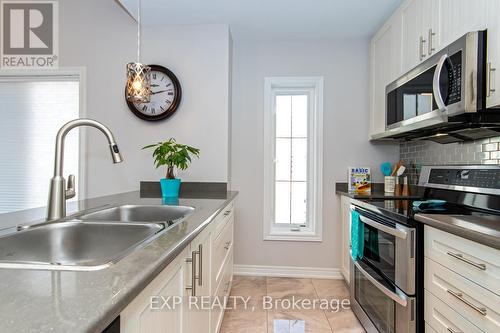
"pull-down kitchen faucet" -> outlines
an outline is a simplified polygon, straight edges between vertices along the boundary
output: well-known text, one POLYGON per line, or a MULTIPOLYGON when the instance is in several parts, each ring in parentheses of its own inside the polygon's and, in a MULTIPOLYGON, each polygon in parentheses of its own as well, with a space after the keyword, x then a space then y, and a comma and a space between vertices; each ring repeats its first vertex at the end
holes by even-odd
POLYGON ((75 127, 88 126, 99 129, 107 138, 110 147, 113 163, 120 163, 123 161, 113 135, 109 128, 97 121, 90 119, 75 119, 62 126, 58 132, 56 138, 55 155, 54 176, 51 180, 48 202, 48 206, 47 221, 56 220, 66 216, 66 200, 75 196, 75 175, 69 175, 67 190, 65 189, 66 181, 63 176, 64 144, 65 138, 68 132, 75 127))

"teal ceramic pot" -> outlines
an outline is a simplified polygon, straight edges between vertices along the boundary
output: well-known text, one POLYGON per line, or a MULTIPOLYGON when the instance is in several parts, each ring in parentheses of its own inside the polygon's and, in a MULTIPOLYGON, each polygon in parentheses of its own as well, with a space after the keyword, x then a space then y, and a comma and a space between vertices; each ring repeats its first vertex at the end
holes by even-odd
POLYGON ((181 183, 181 179, 172 179, 162 178, 164 179, 160 179, 161 188, 162 192, 162 196, 163 198, 167 198, 178 197, 179 195, 180 187, 181 183))

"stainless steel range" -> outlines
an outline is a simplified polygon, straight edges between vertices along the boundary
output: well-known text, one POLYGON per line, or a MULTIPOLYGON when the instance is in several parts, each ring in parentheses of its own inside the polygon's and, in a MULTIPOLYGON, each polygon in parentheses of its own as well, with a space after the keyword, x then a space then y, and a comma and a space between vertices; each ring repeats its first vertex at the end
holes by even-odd
POLYGON ((426 166, 422 167, 419 185, 423 187, 423 197, 418 202, 410 200, 352 200, 351 210, 358 214, 360 229, 362 233, 359 255, 351 263, 350 285, 351 291, 351 306, 360 321, 368 332, 398 333, 425 332, 424 328, 423 243, 423 225, 420 221, 425 221, 425 216, 431 216, 435 219, 441 216, 445 221, 447 217, 463 218, 492 215, 500 216, 500 166, 426 166))

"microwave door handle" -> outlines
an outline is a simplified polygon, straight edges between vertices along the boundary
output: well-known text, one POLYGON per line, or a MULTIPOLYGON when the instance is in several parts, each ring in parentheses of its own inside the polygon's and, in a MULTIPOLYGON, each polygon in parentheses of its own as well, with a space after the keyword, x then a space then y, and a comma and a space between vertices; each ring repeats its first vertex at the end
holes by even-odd
POLYGON ((354 264, 358 270, 362 273, 363 276, 367 279, 374 285, 383 293, 394 301, 401 305, 401 306, 405 307, 408 305, 408 301, 407 297, 403 293, 399 294, 392 291, 387 288, 374 278, 367 272, 365 271, 357 261, 354 261, 354 264))
POLYGON ((406 239, 407 237, 407 232, 406 232, 402 230, 389 227, 375 221, 364 216, 360 215, 360 221, 386 233, 401 239, 406 239))
POLYGON ((440 89, 440 82, 441 74, 443 67, 445 63, 448 58, 448 54, 444 54, 439 60, 436 67, 433 78, 433 94, 439 111, 446 111, 446 106, 443 99, 440 89))

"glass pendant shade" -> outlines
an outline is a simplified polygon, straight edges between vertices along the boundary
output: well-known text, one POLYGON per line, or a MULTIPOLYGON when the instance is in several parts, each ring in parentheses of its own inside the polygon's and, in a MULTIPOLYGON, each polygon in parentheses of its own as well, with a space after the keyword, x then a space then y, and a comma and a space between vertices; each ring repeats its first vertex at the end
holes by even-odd
POLYGON ((151 89, 151 69, 149 66, 139 63, 128 63, 126 67, 127 72, 126 95, 127 100, 133 103, 147 103, 150 101, 151 89))

